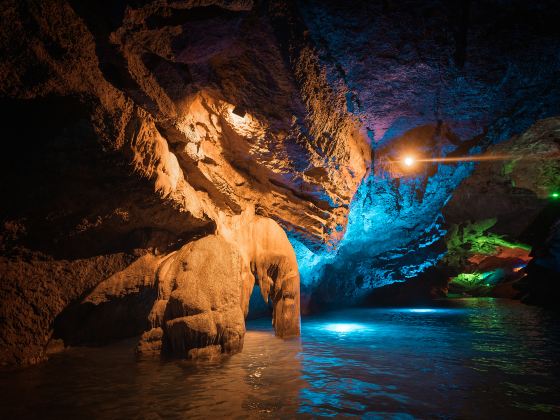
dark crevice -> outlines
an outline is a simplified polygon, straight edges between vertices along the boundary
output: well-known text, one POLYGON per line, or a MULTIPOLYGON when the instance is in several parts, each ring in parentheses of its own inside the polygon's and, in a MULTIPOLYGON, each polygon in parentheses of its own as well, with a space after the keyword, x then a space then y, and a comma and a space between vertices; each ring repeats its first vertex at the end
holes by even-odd
POLYGON ((461 10, 459 22, 459 26, 455 34, 455 62, 458 68, 462 69, 465 64, 467 56, 467 47, 469 24, 469 19, 471 3, 471 0, 462 0, 460 5, 461 10))
POLYGON ((233 18, 248 14, 244 11, 234 11, 215 6, 208 6, 204 7, 195 7, 187 9, 173 9, 165 15, 162 14, 150 16, 146 21, 146 25, 148 29, 155 29, 168 26, 174 26, 186 24, 190 22, 194 22, 220 18, 233 18))

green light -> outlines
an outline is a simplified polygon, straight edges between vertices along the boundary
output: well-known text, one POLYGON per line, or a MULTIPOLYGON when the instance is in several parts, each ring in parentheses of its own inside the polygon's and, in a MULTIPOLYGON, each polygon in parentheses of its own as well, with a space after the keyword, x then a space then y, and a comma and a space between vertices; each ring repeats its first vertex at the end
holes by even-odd
POLYGON ((560 193, 556 192, 553 192, 551 195, 552 198, 554 199, 558 199, 560 197, 560 193))
POLYGON ((486 272, 462 273, 455 277, 449 282, 467 289, 473 289, 479 287, 494 287, 492 281, 489 277, 493 276, 497 272, 493 271, 486 272))
MULTIPOLYGON (((477 254, 484 255, 497 255, 499 247, 512 249, 519 248, 530 252, 531 247, 523 243, 509 241, 502 236, 493 233, 488 230, 496 224, 497 219, 493 218, 460 225, 452 225, 446 237, 447 254, 444 258, 444 262, 449 265, 456 267, 464 267, 468 258, 473 255, 477 254)), ((560 196, 560 192, 556 193, 560 196)))

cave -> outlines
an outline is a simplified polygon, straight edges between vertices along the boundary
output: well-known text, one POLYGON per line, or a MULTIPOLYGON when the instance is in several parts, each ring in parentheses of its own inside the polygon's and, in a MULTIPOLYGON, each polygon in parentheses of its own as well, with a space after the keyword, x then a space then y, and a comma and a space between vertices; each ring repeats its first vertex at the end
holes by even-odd
POLYGON ((0 103, 4 148, 0 156, 0 418, 313 418, 336 417, 395 419, 430 418, 552 418, 560 415, 560 4, 555 0, 532 2, 521 0, 114 0, 3 0, 0 33, 0 103))

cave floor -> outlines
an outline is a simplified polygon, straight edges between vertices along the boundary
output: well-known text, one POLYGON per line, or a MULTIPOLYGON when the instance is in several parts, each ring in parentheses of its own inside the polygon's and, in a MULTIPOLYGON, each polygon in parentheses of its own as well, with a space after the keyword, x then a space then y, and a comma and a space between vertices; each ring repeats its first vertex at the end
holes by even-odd
POLYGON ((0 418, 261 418, 279 418, 336 416, 342 413, 369 418, 507 418, 560 416, 560 325, 554 315, 541 309, 506 300, 488 299, 455 299, 431 307, 351 309, 303 319, 301 339, 283 340, 274 338, 269 319, 249 321, 244 352, 215 363, 192 363, 184 361, 136 361, 133 352, 134 340, 123 341, 104 348, 77 348, 55 355, 47 363, 20 371, 0 373, 0 418))

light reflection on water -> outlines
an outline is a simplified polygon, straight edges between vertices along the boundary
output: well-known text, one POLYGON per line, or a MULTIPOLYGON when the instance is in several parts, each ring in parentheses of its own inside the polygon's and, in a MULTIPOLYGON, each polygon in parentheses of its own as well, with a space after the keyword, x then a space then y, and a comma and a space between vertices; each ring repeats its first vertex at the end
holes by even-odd
POLYGON ((135 361, 131 351, 134 341, 123 342, 103 349, 75 349, 55 357, 43 366, 0 376, 0 418, 70 418, 74 417, 91 418, 279 418, 336 416, 342 413, 368 418, 465 418, 540 417, 560 414, 560 367, 560 331, 557 318, 538 309, 513 302, 488 299, 462 299, 431 308, 385 308, 345 310, 303 320, 301 339, 283 341, 273 336, 268 319, 250 322, 243 353, 213 364, 195 364, 183 361, 135 361))

